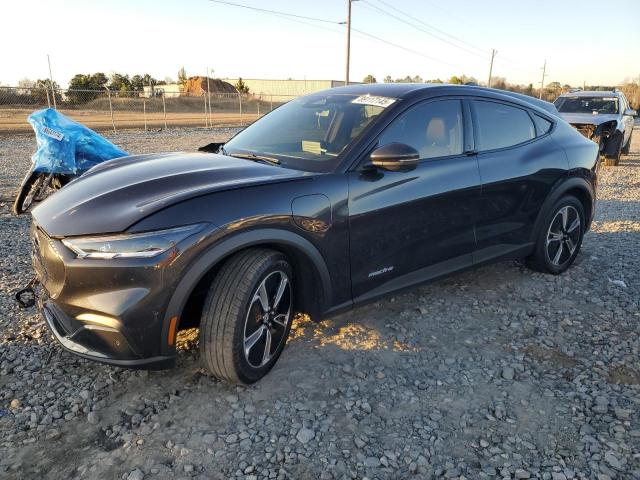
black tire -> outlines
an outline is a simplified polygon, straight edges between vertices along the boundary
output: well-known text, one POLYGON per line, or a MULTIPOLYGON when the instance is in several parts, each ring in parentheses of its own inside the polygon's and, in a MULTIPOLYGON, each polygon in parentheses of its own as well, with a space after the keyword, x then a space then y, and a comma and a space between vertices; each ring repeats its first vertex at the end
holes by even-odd
POLYGON ((575 196, 564 196, 546 214, 537 238, 534 252, 527 260, 528 266, 536 271, 558 275, 567 270, 573 263, 580 250, 585 230, 585 215, 582 203, 575 196), (567 218, 563 220, 563 212, 566 208, 567 218), (578 220, 577 226, 573 223, 578 220))
POLYGON ((604 160, 605 166, 618 166, 620 161, 620 157, 622 152, 622 140, 619 140, 619 142, 616 148, 617 148, 614 154, 613 155, 607 154, 606 153, 605 158, 604 160))
POLYGON ((225 262, 213 281, 204 304, 200 327, 200 351, 203 364, 215 377, 234 383, 247 384, 254 383, 266 375, 276 362, 286 343, 293 318, 293 272, 284 254, 272 250, 253 248, 238 253, 225 262), (284 283, 286 277, 286 284, 276 306, 277 289, 284 283), (268 357, 266 353, 267 337, 271 343, 268 357), (268 298, 267 313, 265 313, 263 298, 268 298), (259 295, 264 284, 265 296, 259 295))
POLYGON ((632 132, 629 137, 627 144, 622 148, 621 153, 625 155, 627 155, 630 153, 630 149, 632 141, 632 138, 633 132, 632 132))
POLYGON ((33 203, 33 201, 40 197, 46 189, 48 185, 46 184, 50 178, 47 174, 37 172, 29 171, 22 182, 12 208, 12 213, 15 215, 19 215, 27 211, 33 203))

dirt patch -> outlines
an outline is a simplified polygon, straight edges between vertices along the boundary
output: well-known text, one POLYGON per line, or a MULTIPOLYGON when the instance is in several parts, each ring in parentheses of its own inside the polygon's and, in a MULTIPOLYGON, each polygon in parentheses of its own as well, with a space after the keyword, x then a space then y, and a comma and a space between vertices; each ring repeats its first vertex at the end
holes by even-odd
POLYGON ((607 377, 607 381, 612 384, 640 385, 640 373, 633 369, 624 365, 620 365, 611 369, 607 377))
POLYGON ((537 345, 530 345, 525 347, 524 352, 531 357, 540 362, 548 362, 560 368, 572 368, 578 365, 579 362, 576 359, 569 356, 563 352, 557 349, 544 347, 537 345))

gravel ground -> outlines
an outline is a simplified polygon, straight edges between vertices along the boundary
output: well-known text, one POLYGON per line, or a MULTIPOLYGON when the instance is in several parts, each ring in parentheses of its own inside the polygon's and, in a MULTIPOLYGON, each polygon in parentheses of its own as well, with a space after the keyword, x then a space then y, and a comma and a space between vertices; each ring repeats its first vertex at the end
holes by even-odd
MULTIPOLYGON (((296 321, 288 347, 271 374, 252 388, 231 386, 208 377, 198 364, 196 331, 181 335, 178 368, 162 372, 127 371, 77 359, 55 344, 35 310, 19 310, 10 295, 31 277, 27 232, 29 219, 10 217, 8 202, 27 165, 34 142, 30 135, 0 138, 0 236, 3 246, 0 279, 0 478, 95 478, 139 480, 143 478, 346 479, 450 478, 573 479, 639 479, 640 471, 640 129, 636 128, 633 154, 623 158, 622 167, 601 169, 597 218, 575 266, 559 278, 532 272, 516 262, 506 262, 465 273, 315 324, 302 317, 296 321)), ((131 152, 191 149, 212 140, 211 134, 198 129, 159 133, 121 133, 110 137, 131 152)))

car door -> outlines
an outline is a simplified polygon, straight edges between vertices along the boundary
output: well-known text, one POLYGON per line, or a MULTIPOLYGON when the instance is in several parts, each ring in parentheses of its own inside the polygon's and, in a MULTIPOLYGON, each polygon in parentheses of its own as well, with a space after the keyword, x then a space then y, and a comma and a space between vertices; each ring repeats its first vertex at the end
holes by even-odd
POLYGON ((520 106, 506 102, 477 98, 471 102, 475 144, 482 186, 482 191, 476 227, 477 249, 474 255, 474 264, 505 255, 519 255, 532 246, 533 226, 542 205, 553 185, 566 174, 568 166, 565 154, 552 139, 553 121, 549 118, 520 106))
POLYGON ((480 180, 476 158, 465 154, 465 142, 470 140, 470 115, 460 99, 449 98, 422 102, 410 107, 393 120, 370 146, 369 153, 375 148, 391 143, 403 143, 415 148, 420 154, 420 160, 415 169, 408 171, 391 171, 372 167, 367 155, 356 169, 348 174, 349 192, 348 198, 352 281, 352 293, 355 301, 368 299, 472 264, 472 252, 475 247, 474 226, 474 209, 480 197, 480 180), (469 132, 465 136, 465 125, 469 132))

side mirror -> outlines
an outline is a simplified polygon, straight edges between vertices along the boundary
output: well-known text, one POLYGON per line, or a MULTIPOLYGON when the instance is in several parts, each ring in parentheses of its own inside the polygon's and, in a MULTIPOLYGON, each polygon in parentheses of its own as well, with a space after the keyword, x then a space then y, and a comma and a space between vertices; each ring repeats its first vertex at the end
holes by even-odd
POLYGON ((371 164, 380 168, 391 171, 397 171, 410 170, 416 167, 419 159, 419 152, 411 146, 400 143, 391 143, 378 148, 372 152, 370 156, 371 164))
POLYGON ((624 111, 624 115, 626 115, 636 117, 637 115, 637 111, 633 109, 627 109, 624 111))

